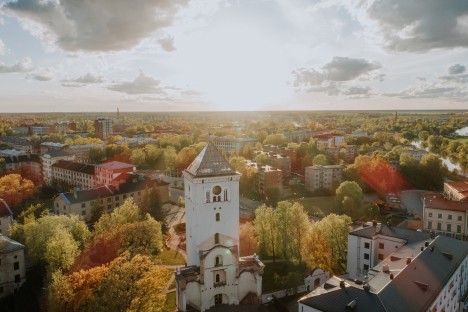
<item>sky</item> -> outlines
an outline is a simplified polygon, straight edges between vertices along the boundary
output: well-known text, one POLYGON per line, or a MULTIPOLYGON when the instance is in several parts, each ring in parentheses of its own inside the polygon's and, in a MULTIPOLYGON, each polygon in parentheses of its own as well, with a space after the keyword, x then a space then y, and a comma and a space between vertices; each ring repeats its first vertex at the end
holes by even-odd
POLYGON ((468 0, 164 0, 15 0, 0 0, 0 112, 84 112, 127 111, 346 110, 468 109, 468 0))

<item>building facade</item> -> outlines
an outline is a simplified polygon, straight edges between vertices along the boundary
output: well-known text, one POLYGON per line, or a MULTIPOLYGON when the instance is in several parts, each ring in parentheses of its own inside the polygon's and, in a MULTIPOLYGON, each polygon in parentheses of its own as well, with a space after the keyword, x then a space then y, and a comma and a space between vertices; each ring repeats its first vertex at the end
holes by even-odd
POLYGON ((262 292, 262 277, 264 265, 256 255, 245 257, 239 257, 239 174, 233 170, 213 144, 209 142, 188 168, 184 171, 187 251, 187 266, 176 271, 176 296, 177 306, 180 311, 186 311, 191 307, 200 311, 204 311, 216 305, 225 304, 237 305, 243 303, 258 303, 262 292))
POLYGON ((95 182, 97 186, 119 184, 121 181, 120 176, 124 176, 126 174, 130 174, 135 172, 136 168, 134 165, 117 161, 112 161, 104 163, 95 166, 95 172, 96 176, 95 178, 95 182))
POLYGON ((60 160, 67 160, 72 161, 74 160, 74 156, 64 151, 60 150, 51 150, 40 156, 42 165, 42 177, 44 181, 46 184, 50 184, 53 182, 52 171, 52 166, 57 162, 60 160))
POLYGON ((90 189, 95 187, 95 166, 87 164, 80 163, 64 160, 60 160, 51 166, 52 170, 52 181, 62 184, 70 186, 78 187, 82 189, 90 189))
POLYGON ((107 140, 109 137, 113 135, 113 123, 112 119, 98 118, 100 119, 95 120, 94 125, 95 131, 95 135, 98 137, 103 140, 107 140))
POLYGON ((3 235, 8 236, 9 234, 9 227, 13 220, 13 213, 10 208, 6 201, 0 198, 0 235, 3 235))
POLYGON ((13 294, 15 290, 20 288, 26 279, 24 253, 24 246, 21 244, 5 236, 0 234, 0 298, 13 294))
POLYGON ((464 180, 466 181, 450 182, 444 182, 444 194, 449 200, 460 201, 468 201, 468 180, 464 180))
POLYGON ((234 152, 241 152, 244 147, 248 145, 255 146, 257 140, 253 138, 241 138, 227 137, 209 136, 202 138, 207 141, 212 143, 218 150, 224 150, 227 154, 231 154, 234 152))
POLYGON ((342 173, 345 166, 339 165, 327 165, 325 166, 318 165, 314 166, 309 166, 305 168, 305 187, 307 191, 313 192, 317 190, 323 189, 332 190, 336 185, 336 187, 341 183, 342 179, 342 173))

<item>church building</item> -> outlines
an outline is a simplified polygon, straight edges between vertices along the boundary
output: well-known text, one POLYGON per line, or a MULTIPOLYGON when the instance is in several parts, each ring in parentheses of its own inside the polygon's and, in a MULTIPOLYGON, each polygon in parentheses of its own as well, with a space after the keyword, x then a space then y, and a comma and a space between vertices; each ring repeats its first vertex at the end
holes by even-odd
POLYGON ((216 305, 223 304, 235 305, 260 303, 260 298, 262 291, 262 278, 264 265, 256 255, 240 257, 239 252, 239 184, 240 174, 235 171, 212 143, 208 143, 192 163, 184 172, 186 223, 186 238, 187 266, 176 270, 176 294, 177 306, 180 311, 186 311, 190 307, 200 311, 204 311, 216 305))

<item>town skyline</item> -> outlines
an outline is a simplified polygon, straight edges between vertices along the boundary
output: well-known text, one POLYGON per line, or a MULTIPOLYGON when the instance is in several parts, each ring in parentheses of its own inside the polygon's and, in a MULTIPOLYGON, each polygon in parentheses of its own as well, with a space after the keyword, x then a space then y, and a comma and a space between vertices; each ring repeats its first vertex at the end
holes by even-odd
POLYGON ((121 1, 75 4, 70 1, 18 1, 0 1, 0 112, 114 112, 117 107, 122 111, 209 111, 410 110, 465 109, 468 98, 466 62, 468 37, 467 26, 468 6, 462 1, 444 2, 442 6, 438 0, 412 2, 383 0, 348 3, 328 0, 306 1, 205 1, 201 0, 160 2, 143 1, 137 6, 121 1))

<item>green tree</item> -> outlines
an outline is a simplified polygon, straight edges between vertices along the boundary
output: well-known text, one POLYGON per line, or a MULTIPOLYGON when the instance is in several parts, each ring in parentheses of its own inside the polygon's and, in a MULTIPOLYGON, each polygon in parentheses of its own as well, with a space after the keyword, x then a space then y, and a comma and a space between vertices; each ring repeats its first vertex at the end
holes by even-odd
POLYGON ((106 159, 106 151, 101 147, 94 147, 89 150, 89 161, 92 163, 99 163, 106 159))
POLYGON ((275 145, 280 146, 286 146, 288 142, 286 138, 283 134, 271 134, 267 136, 263 142, 264 145, 267 144, 275 145))
POLYGON ((127 223, 133 223, 141 220, 140 211, 139 207, 135 204, 132 198, 128 198, 123 204, 118 207, 111 213, 102 215, 100 219, 95 223, 94 228, 94 234, 97 235, 117 228, 127 223))
POLYGON ((323 154, 319 154, 313 158, 313 165, 329 165, 327 157, 323 154))
POLYGON ((353 213, 357 213, 362 207, 364 197, 362 190, 359 185, 359 184, 353 181, 344 181, 339 186, 336 191, 336 201, 338 205, 341 209, 349 208, 354 209, 353 213))
POLYGON ((277 254, 278 246, 278 239, 276 223, 277 220, 274 215, 273 208, 269 207, 264 204, 255 210, 255 217, 254 224, 256 231, 258 234, 258 246, 259 252, 262 256, 266 256, 271 255, 273 258, 273 262, 275 263, 277 254))

